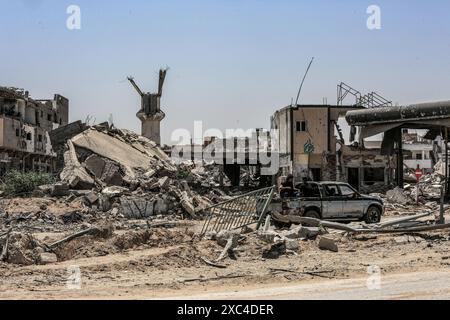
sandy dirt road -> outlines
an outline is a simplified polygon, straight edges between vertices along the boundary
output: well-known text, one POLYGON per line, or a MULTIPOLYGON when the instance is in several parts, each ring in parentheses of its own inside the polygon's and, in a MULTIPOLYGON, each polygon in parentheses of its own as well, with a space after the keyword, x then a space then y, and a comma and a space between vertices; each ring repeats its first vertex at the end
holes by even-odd
POLYGON ((164 299, 174 300, 178 299, 199 300, 226 300, 230 299, 245 300, 255 299, 260 300, 315 300, 319 299, 332 300, 388 300, 421 299, 450 299, 450 272, 418 272, 411 273, 387 275, 381 276, 380 288, 367 289, 367 288, 375 283, 366 277, 353 279, 324 281, 320 281, 309 283, 301 283, 279 286, 266 286, 249 290, 244 289, 237 291, 215 291, 204 294, 193 294, 178 296, 167 297, 164 299))
MULTIPOLYGON (((60 262, 43 265, 32 265, 24 266, 0 263, 0 300, 35 299, 49 300, 58 299, 137 299, 141 300, 158 299, 372 299, 450 299, 450 236, 448 231, 408 235, 371 235, 351 236, 335 235, 340 252, 323 251, 318 247, 317 240, 299 241, 299 248, 296 252, 286 253, 275 259, 262 259, 262 252, 271 245, 263 243, 255 233, 247 234, 236 250, 234 259, 228 258, 222 262, 224 268, 218 268, 204 263, 203 256, 212 262, 224 250, 216 241, 194 239, 183 227, 169 229, 119 230, 108 239, 87 237, 74 240, 58 251, 60 262), (368 268, 377 267, 381 273, 381 290, 367 290, 368 268), (69 287, 72 267, 79 268, 79 290, 69 287)), ((49 244, 63 235, 35 234, 36 239, 49 244)))

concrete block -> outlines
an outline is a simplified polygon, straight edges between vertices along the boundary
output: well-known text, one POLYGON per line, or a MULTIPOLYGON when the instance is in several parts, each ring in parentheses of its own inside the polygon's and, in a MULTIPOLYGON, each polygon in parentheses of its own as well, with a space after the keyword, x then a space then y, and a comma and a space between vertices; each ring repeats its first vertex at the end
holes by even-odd
POLYGON ((322 236, 320 239, 319 244, 319 248, 323 250, 328 250, 334 252, 339 252, 338 247, 335 240, 329 237, 322 236))
POLYGON ((299 249, 299 240, 295 239, 286 239, 285 242, 286 248, 287 250, 298 251, 299 249))
POLYGON ((168 177, 164 177, 158 180, 158 186, 162 189, 167 189, 170 184, 170 178, 168 177))
POLYGON ((101 157, 95 154, 87 158, 84 164, 88 170, 94 174, 96 178, 100 180, 109 185, 121 186, 123 183, 123 178, 120 172, 120 167, 113 162, 107 159, 101 157))
POLYGON ((98 193, 91 191, 93 192, 91 192, 85 196, 86 200, 91 204, 92 204, 96 203, 99 199, 98 195, 96 194, 98 193))
POLYGON ((156 173, 156 171, 152 169, 151 169, 144 174, 145 178, 149 179, 153 177, 156 173))
POLYGON ((263 251, 262 257, 265 259, 276 259, 280 257, 282 255, 286 253, 286 245, 285 241, 283 241, 274 244, 270 246, 263 251))
POLYGON ((42 185, 37 187, 37 190, 43 193, 44 194, 51 194, 52 186, 53 185, 42 185))
POLYGON ((317 227, 301 227, 299 231, 299 238, 304 239, 314 239, 322 233, 320 229, 317 227))
POLYGON ((51 253, 40 253, 39 258, 39 264, 44 265, 48 264, 57 263, 58 261, 57 257, 55 254, 51 253))
POLYGON ((87 169, 90 171, 99 179, 101 178, 105 165, 105 160, 102 158, 94 154, 94 155, 89 156, 84 163, 87 169))
POLYGON ((217 242, 220 246, 225 247, 228 241, 231 237, 239 236, 240 232, 236 230, 222 230, 216 234, 215 238, 217 242))
POLYGON ((290 230, 283 231, 281 234, 281 236, 287 239, 298 239, 300 237, 299 234, 301 230, 302 227, 300 226, 301 227, 296 227, 290 230))
POLYGON ((285 240, 286 246, 286 250, 299 251, 297 250, 301 247, 300 246, 297 239, 287 239, 285 240))
POLYGON ((60 183, 56 183, 50 186, 50 192, 51 196, 56 197, 61 197, 68 196, 69 194, 69 185, 63 182, 58 182, 60 183))
POLYGON ((264 242, 269 243, 274 243, 275 239, 275 238, 277 235, 278 234, 272 231, 260 231, 262 232, 258 232, 258 238, 264 242))

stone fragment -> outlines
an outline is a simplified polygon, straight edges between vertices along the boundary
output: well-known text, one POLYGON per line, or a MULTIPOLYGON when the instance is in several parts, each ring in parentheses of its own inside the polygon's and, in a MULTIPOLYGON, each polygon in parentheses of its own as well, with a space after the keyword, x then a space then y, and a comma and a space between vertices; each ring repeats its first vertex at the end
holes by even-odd
POLYGON ((67 182, 70 187, 74 189, 81 189, 79 190, 91 189, 94 185, 94 179, 89 175, 84 167, 82 167, 78 160, 73 143, 68 139, 67 143, 69 150, 64 153, 64 167, 60 175, 61 180, 67 182))
POLYGON ((95 203, 99 200, 99 198, 96 192, 93 191, 91 192, 85 196, 86 199, 91 205, 95 203))
POLYGON ((57 263, 58 261, 56 254, 50 253, 42 253, 39 255, 38 262, 39 264, 44 265, 48 264, 57 263))
POLYGON ((69 194, 69 187, 67 183, 62 182, 58 182, 50 186, 50 195, 54 197, 61 197, 68 196, 69 194))
POLYGON ((276 259, 285 254, 286 252, 286 245, 285 241, 283 241, 271 245, 263 251, 262 257, 265 259, 276 259))
POLYGON ((286 248, 287 250, 298 251, 299 249, 299 241, 296 239, 286 239, 285 242, 286 248))
POLYGON ((320 239, 319 244, 319 248, 322 250, 328 250, 334 252, 339 252, 338 247, 335 240, 329 237, 322 236, 320 239))

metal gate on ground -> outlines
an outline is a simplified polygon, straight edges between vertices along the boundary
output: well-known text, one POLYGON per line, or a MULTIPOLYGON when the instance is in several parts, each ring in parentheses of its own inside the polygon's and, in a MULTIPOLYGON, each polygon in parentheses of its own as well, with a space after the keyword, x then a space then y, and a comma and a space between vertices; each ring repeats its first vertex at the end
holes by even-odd
POLYGON ((224 230, 234 230, 257 223, 259 227, 264 220, 267 212, 268 207, 273 197, 275 189, 275 186, 258 190, 245 194, 207 208, 202 211, 208 214, 200 235, 203 235, 210 231, 218 232, 224 230))

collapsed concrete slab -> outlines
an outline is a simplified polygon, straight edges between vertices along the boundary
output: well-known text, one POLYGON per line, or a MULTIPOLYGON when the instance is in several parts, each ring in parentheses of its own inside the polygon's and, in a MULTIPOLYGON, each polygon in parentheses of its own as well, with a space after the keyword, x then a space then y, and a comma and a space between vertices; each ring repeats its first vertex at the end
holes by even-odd
POLYGON ((196 211, 194 205, 192 201, 192 198, 189 197, 187 192, 185 191, 184 190, 181 194, 180 202, 182 206, 185 210, 192 218, 196 218, 196 211))
POLYGON ((138 219, 147 218, 152 216, 168 214, 170 208, 167 199, 157 197, 151 200, 130 197, 128 198, 120 198, 120 212, 125 218, 134 219, 138 219))
POLYGON ((120 167, 113 162, 94 154, 88 157, 84 163, 87 169, 98 179, 110 186, 122 186, 124 181, 122 176, 120 172, 120 167))
POLYGON ((78 189, 82 190, 91 189, 95 183, 93 178, 89 175, 84 167, 82 167, 77 157, 73 143, 68 139, 67 144, 69 149, 64 154, 64 161, 65 165, 63 170, 60 175, 61 180, 68 183, 69 186, 73 189, 78 189))
MULTIPOLYGON (((75 146, 92 152, 100 157, 108 159, 119 165, 124 172, 125 176, 123 177, 126 182, 130 182, 134 181, 147 172, 152 172, 152 170, 169 172, 176 172, 176 168, 172 165, 168 156, 155 144, 149 140, 125 130, 118 130, 112 131, 107 134, 91 128, 72 138, 71 140, 75 146)), ((102 166, 102 162, 97 158, 91 158, 89 162, 93 168, 96 175, 100 175, 100 170, 104 174, 105 167, 102 166)), ((114 167, 110 167, 109 173, 115 172, 114 167)), ((118 176, 114 175, 110 178, 114 180, 118 176)))
POLYGON ((155 159, 144 154, 131 146, 125 142, 104 133, 91 129, 90 129, 76 136, 71 140, 75 146, 89 150, 100 156, 111 160, 121 165, 125 171, 126 175, 132 178, 136 178, 135 169, 150 170, 151 163, 155 163, 155 159))

